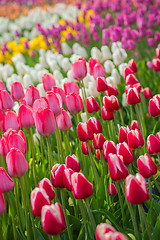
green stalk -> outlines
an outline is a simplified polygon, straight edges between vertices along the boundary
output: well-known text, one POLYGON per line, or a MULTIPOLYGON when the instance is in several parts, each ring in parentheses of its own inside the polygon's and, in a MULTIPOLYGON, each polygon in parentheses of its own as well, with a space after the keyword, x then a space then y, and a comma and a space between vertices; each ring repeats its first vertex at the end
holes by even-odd
POLYGON ((33 163, 33 176, 35 184, 36 185, 37 185, 36 172, 36 168, 35 163, 36 159, 35 148, 33 136, 32 128, 29 128, 28 131, 30 143, 32 155, 33 163))
POLYGON ((108 205, 109 202, 109 197, 106 185, 107 181, 107 171, 106 162, 103 156, 103 152, 104 151, 100 150, 100 158, 102 163, 103 173, 104 182, 105 194, 107 202, 108 205))
POLYGON ((151 230, 146 217, 142 204, 139 204, 138 206, 139 212, 142 216, 146 229, 148 234, 149 240, 153 240, 151 230))
POLYGON ((160 188, 155 178, 154 177, 153 175, 152 178, 154 182, 156 187, 160 194, 160 188))
POLYGON ((133 106, 131 105, 129 106, 130 110, 131 121, 131 123, 133 119, 134 121, 133 112, 133 106))
POLYGON ((86 108, 86 98, 87 98, 84 85, 83 80, 79 83, 81 84, 82 93, 83 103, 84 109, 86 113, 87 117, 87 119, 89 119, 89 115, 86 108))
POLYGON ((122 127, 123 125, 124 127, 124 120, 122 110, 120 107, 119 112, 121 120, 122 127))
POLYGON ((59 233, 58 235, 54 235, 50 236, 49 237, 50 240, 60 240, 61 239, 59 233))
POLYGON ((0 221, 0 232, 1 240, 4 240, 2 228, 2 223, 0 221))
POLYGON ((54 163, 53 162, 53 158, 52 151, 49 139, 49 136, 46 136, 47 145, 48 149, 48 159, 49 165, 49 169, 50 171, 54 163))
POLYGON ((14 240, 17 240, 17 236, 16 227, 14 215, 12 204, 10 200, 10 198, 8 193, 6 193, 6 197, 10 208, 11 215, 13 227, 13 236, 14 240))
POLYGON ((108 124, 107 123, 108 127, 108 131, 110 140, 112 140, 113 139, 111 131, 111 126, 110 121, 107 122, 108 124))
POLYGON ((120 204, 121 211, 122 215, 122 219, 123 225, 124 227, 124 223, 125 215, 123 206, 122 195, 120 190, 119 183, 117 182, 115 182, 115 184, 117 191, 120 204))
POLYGON ((0 155, 0 166, 2 167, 6 170, 7 169, 6 162, 4 157, 0 155))
POLYGON ((94 176, 96 185, 97 187, 99 183, 98 178, 99 180, 99 178, 97 170, 92 156, 89 144, 88 142, 87 144, 89 151, 89 157, 90 161, 94 176))
POLYGON ((152 180, 148 179, 149 191, 150 198, 152 199, 152 190, 151 181, 152 180))
POLYGON ((60 148, 60 144, 59 146, 60 143, 58 130, 58 126, 56 124, 56 130, 55 131, 56 137, 57 147, 58 155, 58 159, 59 163, 63 163, 61 161, 60 148))
POLYGON ((96 224, 92 213, 87 199, 84 199, 88 214, 93 228, 93 232, 95 233, 96 228, 96 224))

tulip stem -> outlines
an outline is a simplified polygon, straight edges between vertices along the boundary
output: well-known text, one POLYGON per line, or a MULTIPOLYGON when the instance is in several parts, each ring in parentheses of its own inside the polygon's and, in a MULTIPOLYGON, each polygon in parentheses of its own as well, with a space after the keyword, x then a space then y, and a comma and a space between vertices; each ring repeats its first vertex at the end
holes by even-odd
POLYGON ((103 174, 104 181, 105 195, 107 201, 107 205, 109 202, 109 195, 108 194, 106 185, 107 181, 107 172, 106 161, 105 161, 103 156, 103 152, 104 151, 100 150, 100 158, 102 162, 103 174))
POLYGON ((89 115, 87 110, 86 107, 86 103, 87 95, 86 94, 84 84, 82 79, 81 83, 81 87, 82 93, 83 102, 84 110, 85 110, 87 117, 87 121, 89 119, 89 115))
POLYGON ((53 160, 52 151, 50 143, 49 136, 46 136, 47 145, 48 149, 48 156, 49 168, 50 172, 53 165, 53 160))
POLYGON ((121 120, 122 127, 123 125, 124 127, 124 120, 122 110, 120 107, 119 112, 121 120))
POLYGON ((128 106, 130 107, 130 111, 131 123, 133 119, 134 119, 133 114, 133 106, 132 105, 128 106))
POLYGON ((6 171, 6 165, 5 158, 3 156, 2 157, 0 153, 0 166, 2 166, 6 171))
POLYGON ((120 189, 119 183, 117 182, 115 182, 116 190, 117 188, 118 197, 120 202, 120 206, 122 215, 123 226, 124 226, 124 222, 125 216, 123 205, 122 196, 120 189))
POLYGON ((13 210, 12 204, 8 193, 6 193, 6 197, 9 205, 10 207, 11 216, 12 220, 13 228, 13 234, 14 240, 17 240, 17 236, 16 227, 14 215, 13 210))
POLYGON ((99 182, 98 179, 99 179, 97 170, 92 156, 89 144, 88 142, 87 144, 89 152, 89 157, 93 172, 95 180, 95 181, 97 187, 99 182))
POLYGON ((148 179, 149 191, 150 198, 152 199, 152 190, 151 181, 152 180, 148 179))
POLYGON ((56 128, 55 132, 56 136, 57 147, 58 155, 58 162, 61 163, 63 163, 61 161, 60 148, 60 143, 58 130, 58 126, 56 123, 56 128))
POLYGON ((112 140, 112 136, 111 131, 110 122, 109 120, 107 126, 108 124, 108 131, 110 140, 112 140))
POLYGON ((69 222, 68 216, 66 211, 65 196, 64 189, 60 189, 61 195, 62 204, 63 210, 65 217, 66 225, 69 239, 70 240, 74 239, 72 237, 72 235, 71 228, 69 222))
MULTIPOLYGON (((93 228, 94 234, 96 229, 96 224, 92 213, 91 210, 91 208, 90 207, 87 199, 84 199, 88 214, 93 228)), ((82 201, 83 201, 83 200, 82 199, 82 201)))
POLYGON ((0 232, 1 240, 4 240, 2 228, 2 223, 0 221, 0 232))
POLYGON ((36 156, 35 152, 35 148, 33 136, 32 128, 29 128, 28 131, 30 142, 31 149, 32 153, 33 165, 33 176, 35 184, 36 185, 37 185, 36 174, 35 158, 36 156))
POLYGON ((153 175, 152 178, 154 182, 156 187, 160 194, 160 188, 155 178, 154 177, 153 175))
POLYGON ((139 213, 140 214, 141 214, 146 228, 148 235, 149 239, 152 240, 153 240, 151 230, 146 217, 142 204, 140 204, 138 205, 139 213))

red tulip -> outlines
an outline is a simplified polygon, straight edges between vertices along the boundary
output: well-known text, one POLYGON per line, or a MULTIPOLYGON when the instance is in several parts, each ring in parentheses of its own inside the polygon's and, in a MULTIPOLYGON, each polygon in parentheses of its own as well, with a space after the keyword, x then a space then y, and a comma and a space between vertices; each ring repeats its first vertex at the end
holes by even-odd
POLYGON ((46 192, 50 199, 51 200, 53 200, 55 197, 55 192, 53 187, 49 179, 47 178, 43 178, 38 184, 38 188, 43 188, 46 192))
POLYGON ((160 115, 160 102, 158 98, 159 97, 155 97, 155 95, 153 98, 149 100, 149 109, 148 107, 149 112, 152 117, 156 117, 160 115))
POLYGON ((3 193, 5 193, 11 191, 14 187, 14 183, 13 181, 7 173, 3 167, 0 167, 0 179, 1 179, 0 183, 0 187, 3 193))
POLYGON ((102 107, 102 113, 101 111, 102 115, 102 119, 105 121, 108 120, 109 121, 114 119, 114 115, 113 112, 109 112, 107 111, 105 106, 102 107))
POLYGON ((132 69, 130 67, 126 67, 124 70, 124 78, 126 81, 126 77, 130 74, 133 74, 134 73, 132 69))
POLYGON ((110 153, 115 154, 116 154, 116 146, 114 142, 112 141, 105 141, 103 145, 103 155, 105 160, 108 160, 108 156, 110 153))
POLYGON ((152 154, 159 154, 160 152, 160 139, 159 141, 158 137, 156 137, 152 134, 148 136, 147 141, 147 148, 149 153, 152 154))
POLYGON ((18 112, 19 122, 20 120, 20 126, 23 128, 29 128, 33 127, 35 123, 34 122, 33 113, 33 109, 29 106, 25 105, 21 105, 18 112))
POLYGON ((129 132, 127 136, 128 140, 128 144, 130 148, 135 149, 139 147, 144 145, 144 142, 143 137, 141 133, 138 129, 133 130, 129 131, 129 132))
POLYGON ((6 111, 8 109, 12 109, 14 105, 14 104, 13 100, 9 94, 6 90, 0 90, 0 109, 4 111, 6 111))
POLYGON ((69 130, 72 126, 72 122, 70 117, 66 111, 62 108, 61 110, 61 114, 56 118, 59 130, 64 131, 65 131, 69 130))
POLYGON ((92 128, 90 126, 87 122, 85 123, 80 122, 77 127, 77 131, 78 137, 80 141, 84 141, 84 142, 89 140, 93 140, 94 137, 92 128))
POLYGON ((140 103, 141 99, 140 95, 138 91, 134 86, 132 89, 131 87, 128 91, 127 96, 127 103, 130 105, 134 105, 138 103, 140 103))
POLYGON ((160 60, 160 48, 156 48, 156 54, 157 58, 159 58, 160 60))
POLYGON ((102 149, 103 147, 103 145, 105 141, 105 137, 100 133, 96 134, 95 133, 93 141, 93 145, 95 149, 102 149))
POLYGON ((48 108, 53 112, 55 117, 59 115, 61 113, 62 101, 61 96, 58 94, 51 91, 49 92, 47 92, 46 97, 45 97, 47 101, 48 105, 48 108))
POLYGON ((160 131, 159 131, 156 136, 160 141, 160 131))
MULTIPOLYGON (((89 155, 89 151, 88 144, 87 142, 82 142, 81 145, 82 153, 85 155, 89 155)), ((91 154, 93 151, 93 149, 90 143, 89 145, 91 154)))
POLYGON ((64 187, 63 177, 63 173, 65 168, 66 168, 64 164, 56 164, 52 167, 51 174, 51 181, 54 187, 59 188, 64 188, 65 186, 64 187))
MULTIPOLYGON (((116 229, 112 226, 110 224, 104 223, 99 223, 101 224, 97 225, 95 233, 96 240, 103 240, 103 239, 105 240, 105 234, 112 232, 112 233, 116 232, 116 229)), ((112 240, 111 238, 108 240, 112 240)))
POLYGON ((16 113, 16 112, 9 110, 8 110, 4 113, 3 120, 3 127, 4 131, 6 131, 10 128, 11 128, 17 131, 20 129, 20 124, 19 119, 16 113))
POLYGON ((127 137, 129 130, 130 132, 130 127, 128 126, 126 127, 121 127, 119 130, 119 143, 123 143, 124 142, 128 143, 128 138, 127 137))
POLYGON ((135 130, 136 128, 140 130, 140 128, 139 124, 137 120, 132 120, 131 125, 131 130, 135 130))
POLYGON ((128 63, 129 68, 135 73, 138 71, 137 68, 137 67, 136 63, 134 59, 131 59, 128 63))
POLYGON ((46 98, 47 97, 42 97, 40 98, 35 100, 33 104, 33 109, 35 112, 38 111, 39 108, 43 108, 42 109, 50 107, 48 106, 48 102, 46 98))
POLYGON ((145 179, 144 180, 143 176, 138 173, 134 176, 130 174, 126 179, 125 184, 125 191, 127 200, 132 204, 141 204, 148 200, 149 199, 149 195, 145 179))
POLYGON ((88 121, 89 126, 90 126, 93 132, 97 134, 97 133, 101 133, 102 131, 102 126, 99 120, 95 117, 91 117, 88 121))
POLYGON ((65 228, 65 219, 63 211, 59 203, 54 203, 56 204, 48 205, 43 206, 41 213, 41 220, 43 229, 45 233, 52 235, 56 235, 63 231, 65 228))
POLYGON ((24 97, 25 96, 23 87, 21 83, 19 82, 13 82, 11 86, 11 95, 13 99, 14 100, 18 101, 19 99, 23 99, 24 97))
POLYGON ((75 114, 79 113, 82 109, 83 107, 83 103, 82 99, 79 94, 73 93, 71 93, 67 95, 66 98, 66 107, 69 113, 71 114, 75 114))
POLYGON ((28 163, 25 158, 23 154, 19 149, 15 148, 11 148, 10 152, 8 153, 6 157, 6 161, 8 169, 8 171, 11 177, 17 178, 21 177, 27 172, 28 168, 28 163))
POLYGON ((100 153, 100 149, 96 149, 96 155, 99 161, 101 158, 100 153))
POLYGON ((71 175, 75 172, 70 168, 66 168, 68 169, 64 169, 63 176, 63 182, 65 187, 68 191, 72 191, 71 179, 71 175))
POLYGON ((126 80, 126 84, 129 85, 133 85, 139 83, 139 82, 135 76, 134 74, 129 74, 128 76, 127 74, 126 80))
POLYGON ((107 82, 105 77, 97 77, 96 82, 96 87, 98 92, 102 92, 108 89, 108 87, 107 82))
POLYGON ((116 195, 117 194, 117 190, 114 184, 112 183, 110 183, 108 187, 108 194, 112 196, 116 195))
POLYGON ((105 79, 106 76, 104 68, 101 64, 97 63, 96 63, 93 68, 93 76, 95 80, 99 77, 104 77, 105 79))
POLYGON ((92 76, 93 72, 93 69, 96 63, 98 63, 98 60, 96 59, 90 58, 88 62, 89 66, 89 72, 92 76))
POLYGON ((72 81, 70 82, 69 82, 64 83, 63 87, 64 85, 64 90, 66 95, 72 93, 80 94, 79 93, 79 88, 78 84, 72 81))
POLYGON ((119 93, 118 92, 117 88, 114 86, 110 84, 108 84, 108 88, 105 92, 106 96, 110 96, 115 95, 113 96, 118 96, 119 93))
POLYGON ((117 144, 116 149, 116 154, 119 155, 123 156, 123 161, 125 165, 128 165, 134 161, 134 157, 132 152, 130 148, 126 142, 121 143, 117 144))
POLYGON ((64 105, 66 100, 66 97, 64 92, 62 88, 58 87, 52 87, 51 91, 55 92, 53 93, 58 93, 61 97, 62 101, 62 105, 64 105))
POLYGON ((160 59, 158 58, 154 58, 152 61, 152 65, 155 71, 160 71, 160 59))
POLYGON ((2 192, 1 187, 0 190, 0 216, 3 214, 6 208, 5 202, 2 192))
POLYGON ((81 80, 86 76, 87 72, 86 60, 82 58, 79 58, 78 60, 73 63, 72 64, 71 69, 72 73, 72 77, 77 80, 81 80))
POLYGON ((145 156, 141 155, 137 160, 137 164, 139 172, 144 178, 150 178, 151 176, 156 174, 157 172, 157 167, 153 160, 152 159, 148 154, 143 155, 145 156))
POLYGON ((128 176, 128 170, 127 168, 121 159, 120 156, 118 156, 115 154, 110 153, 108 156, 108 163, 110 176, 113 181, 118 181, 124 179, 128 176))
POLYGON ((98 112, 100 110, 100 106, 99 105, 93 96, 89 96, 91 97, 87 97, 86 102, 86 106, 88 113, 98 112))
POLYGON ((34 216, 36 216, 40 217, 41 215, 41 211, 43 206, 47 205, 51 205, 51 202, 49 197, 46 192, 43 188, 35 188, 31 193, 30 197, 32 210, 34 216))
POLYGON ((139 93, 141 93, 142 89, 142 85, 141 87, 140 83, 135 83, 137 84, 132 84, 134 85, 130 84, 125 86, 125 90, 126 96, 127 94, 129 90, 129 89, 134 88, 136 88, 139 93))
POLYGON ((25 95, 25 100, 27 105, 32 106, 33 106, 33 104, 35 100, 40 98, 40 95, 38 89, 32 85, 30 85, 27 89, 25 95))
POLYGON ((33 116, 34 118, 36 128, 39 134, 45 136, 50 136, 56 129, 56 124, 53 112, 50 109, 46 108, 45 109, 39 108, 37 112, 34 112, 33 116))
POLYGON ((118 111, 120 108, 119 102, 117 98, 115 98, 117 97, 113 95, 109 97, 110 96, 107 96, 103 97, 103 103, 105 107, 108 112, 118 111))
POLYGON ((70 155, 66 157, 66 167, 71 169, 75 172, 79 172, 80 170, 80 164, 77 158, 73 153, 71 157, 70 155))
POLYGON ((148 88, 144 88, 143 93, 145 98, 148 99, 152 98, 153 96, 153 94, 151 90, 149 89, 151 88, 146 87, 148 88))
POLYGON ((42 79, 43 87, 46 92, 49 91, 51 91, 51 88, 54 86, 56 86, 56 82, 54 77, 51 73, 47 73, 43 75, 42 79))
POLYGON ((84 199, 90 197, 93 193, 93 186, 85 177, 82 173, 73 173, 71 176, 71 180, 72 190, 73 194, 76 199, 84 199))

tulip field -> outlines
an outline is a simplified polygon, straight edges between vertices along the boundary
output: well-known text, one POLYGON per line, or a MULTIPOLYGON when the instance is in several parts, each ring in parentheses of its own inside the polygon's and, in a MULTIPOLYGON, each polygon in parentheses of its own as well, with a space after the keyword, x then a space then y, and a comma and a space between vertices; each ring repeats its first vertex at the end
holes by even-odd
POLYGON ((0 0, 0 162, 0 240, 128 240, 160 240, 160 28, 160 0, 85 0, 81 1, 24 0, 0 0))

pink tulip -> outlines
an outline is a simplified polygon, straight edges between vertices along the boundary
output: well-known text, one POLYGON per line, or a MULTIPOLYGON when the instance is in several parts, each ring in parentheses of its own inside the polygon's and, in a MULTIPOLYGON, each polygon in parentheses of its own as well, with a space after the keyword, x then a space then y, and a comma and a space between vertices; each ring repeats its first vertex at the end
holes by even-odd
POLYGON ((82 153, 85 155, 89 155, 89 149, 90 147, 90 151, 92 154, 93 150, 93 149, 90 143, 84 142, 82 142, 81 145, 82 153), (89 148, 88 147, 89 144, 89 148))
POLYGON ((77 80, 81 80, 86 76, 87 72, 86 60, 82 58, 79 58, 78 60, 73 63, 72 64, 71 69, 72 73, 72 77, 77 80))
POLYGON ((24 97, 25 96, 23 87, 21 83, 19 82, 13 82, 11 86, 11 95, 13 99, 13 100, 18 101, 19 99, 23 99, 24 97))
POLYGON ((129 147, 133 149, 135 149, 144 145, 144 141, 143 137, 141 133, 138 129, 133 130, 129 131, 129 132, 127 136, 128 142, 129 147))
POLYGON ((62 101, 61 96, 57 93, 55 93, 52 91, 48 92, 47 91, 46 97, 45 97, 48 104, 49 109, 53 112, 55 117, 59 115, 61 113, 62 101))
POLYGON ((96 134, 95 133, 93 141, 93 145, 95 149, 102 149, 103 147, 103 145, 105 141, 105 137, 100 133, 96 134))
POLYGON ((25 95, 25 100, 27 105, 32 106, 33 106, 33 104, 35 100, 40 98, 40 95, 38 89, 32 85, 30 85, 27 89, 25 95))
POLYGON ((72 82, 68 82, 64 83, 63 87, 64 85, 64 90, 66 95, 72 93, 80 94, 79 93, 79 87, 77 83, 70 81, 72 82))
POLYGON ((70 117, 66 111, 62 108, 61 110, 61 114, 56 118, 59 130, 64 131, 65 131, 69 130, 72 126, 72 122, 70 117))
POLYGON ((54 91, 52 92, 57 93, 61 96, 62 104, 63 106, 65 103, 66 97, 64 92, 62 88, 58 87, 52 87, 51 91, 54 91))
POLYGON ((93 72, 93 76, 95 80, 99 77, 104 77, 105 79, 106 76, 104 68, 101 64, 97 63, 94 65, 93 72))
POLYGON ((0 167, 0 179, 1 179, 0 183, 0 187, 3 193, 5 193, 11 191, 14 187, 14 183, 13 181, 7 173, 3 167, 0 167))
POLYGON ((152 154, 159 154, 160 152, 160 139, 157 137, 156 137, 152 134, 148 136, 147 141, 147 148, 149 153, 152 154))
POLYGON ((5 202, 2 192, 1 187, 0 190, 0 216, 3 214, 6 208, 5 202))
POLYGON ((79 94, 73 93, 71 93, 67 95, 66 98, 66 107, 69 113, 71 114, 75 114, 79 113, 82 109, 83 107, 83 103, 82 99, 79 94))
POLYGON ((29 128, 33 127, 35 123, 34 122, 33 113, 33 109, 29 106, 25 105, 21 105, 18 112, 19 122, 20 120, 20 126, 23 128, 29 128))
POLYGON ((47 97, 42 97, 40 98, 35 100, 33 104, 33 111, 36 111, 34 112, 38 111, 39 108, 45 109, 43 108, 48 108, 48 102, 46 98, 47 97))
POLYGON ((9 110, 8 110, 4 113, 3 120, 3 127, 4 131, 6 131, 10 128, 11 128, 17 131, 20 129, 20 124, 19 119, 16 113, 16 112, 9 110))
POLYGON ((97 59, 90 58, 88 62, 89 66, 89 72, 92 76, 93 72, 93 69, 96 63, 97 65, 98 61, 97 59))
POLYGON ((56 86, 56 82, 54 77, 51 73, 47 73, 43 75, 42 79, 43 87, 46 92, 49 91, 51 91, 51 88, 54 86, 56 86))
POLYGON ((6 88, 3 82, 3 81, 0 80, 0 90, 6 90, 6 88))
POLYGON ((9 94, 6 90, 0 90, 0 109, 4 111, 6 111, 8 109, 12 109, 14 105, 14 104, 13 100, 9 94))
POLYGON ((153 96, 153 94, 151 90, 149 89, 151 88, 144 88, 143 93, 145 98, 148 99, 152 98, 153 96))

